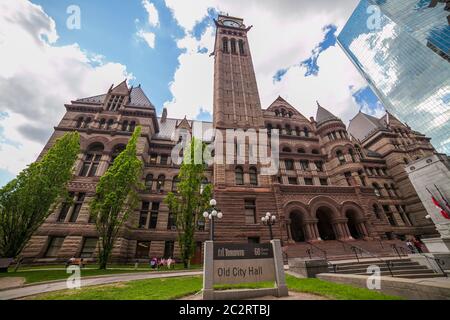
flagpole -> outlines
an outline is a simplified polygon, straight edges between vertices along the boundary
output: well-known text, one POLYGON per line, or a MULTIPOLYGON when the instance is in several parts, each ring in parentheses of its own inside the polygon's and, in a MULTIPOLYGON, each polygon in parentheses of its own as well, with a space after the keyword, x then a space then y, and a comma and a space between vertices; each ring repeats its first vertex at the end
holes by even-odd
POLYGON ((449 213, 450 213, 447 209, 447 208, 450 209, 450 206, 448 202, 440 190, 437 186, 438 185, 434 184, 435 187, 438 191, 441 197, 445 204, 445 206, 444 210, 449 213))

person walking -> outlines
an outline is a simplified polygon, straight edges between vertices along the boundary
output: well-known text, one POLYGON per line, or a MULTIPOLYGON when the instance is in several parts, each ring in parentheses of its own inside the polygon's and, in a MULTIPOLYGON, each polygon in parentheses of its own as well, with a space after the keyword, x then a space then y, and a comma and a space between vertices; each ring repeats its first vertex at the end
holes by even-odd
POLYGON ((411 252, 412 253, 416 253, 416 251, 414 246, 410 239, 407 239, 406 244, 406 245, 411 252))
POLYGON ((418 252, 419 253, 423 253, 422 246, 422 244, 418 239, 414 238, 413 241, 414 246, 418 252))

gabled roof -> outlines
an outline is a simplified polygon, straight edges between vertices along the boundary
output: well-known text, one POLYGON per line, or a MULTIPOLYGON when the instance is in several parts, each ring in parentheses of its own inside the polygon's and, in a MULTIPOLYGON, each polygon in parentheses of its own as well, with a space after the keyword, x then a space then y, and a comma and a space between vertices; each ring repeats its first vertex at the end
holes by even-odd
POLYGON ((315 120, 316 120, 317 124, 319 124, 323 123, 327 121, 334 120, 341 121, 341 119, 337 117, 330 112, 326 109, 324 108, 317 102, 318 107, 315 120))
MULTIPOLYGON (((110 94, 115 94, 126 95, 130 97, 130 101, 126 101, 126 105, 129 106, 138 107, 155 108, 144 92, 140 86, 136 87, 132 87, 129 89, 125 81, 124 81, 115 87, 110 89, 110 94)), ((103 104, 108 94, 103 94, 99 95, 75 100, 77 102, 84 103, 103 104)))
POLYGON ((380 119, 375 117, 364 113, 360 111, 350 122, 348 127, 348 131, 352 136, 361 141, 362 141, 375 131, 378 130, 382 130, 386 129, 385 116, 380 119))
POLYGON ((193 134, 197 134, 201 133, 204 135, 203 140, 205 142, 211 142, 213 139, 213 126, 212 122, 210 122, 182 119, 184 120, 169 118, 168 117, 165 121, 161 122, 161 118, 158 118, 159 128, 159 132, 153 136, 153 139, 172 140, 177 140, 177 137, 174 136, 178 130, 187 130, 184 128, 179 128, 180 121, 186 121, 191 129, 188 131, 192 131, 193 134))
POLYGON ((303 115, 294 107, 288 102, 283 98, 281 96, 277 96, 279 97, 265 110, 270 111, 275 111, 275 109, 279 109, 279 107, 282 107, 288 111, 290 111, 294 114, 300 117, 304 118, 304 120, 309 122, 309 120, 303 115))

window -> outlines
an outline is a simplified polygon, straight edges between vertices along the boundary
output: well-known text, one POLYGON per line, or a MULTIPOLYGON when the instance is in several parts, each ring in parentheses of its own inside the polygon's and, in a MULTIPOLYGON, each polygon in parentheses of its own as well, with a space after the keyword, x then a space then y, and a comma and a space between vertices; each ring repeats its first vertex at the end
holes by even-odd
POLYGON ((290 153, 291 151, 292 150, 288 147, 284 147, 282 150, 282 152, 290 153))
POLYGON ((109 100, 107 106, 107 111, 116 111, 119 109, 122 104, 124 100, 124 96, 122 96, 112 95, 109 100))
POLYGON ((359 170, 358 173, 358 175, 362 185, 365 186, 366 186, 366 182, 364 174, 365 173, 361 170, 359 170))
POLYGON ((158 216, 159 208, 160 207, 160 203, 156 202, 153 202, 152 205, 151 209, 149 225, 149 229, 156 229, 158 216))
POLYGON ((372 186, 374 189, 375 194, 377 197, 381 197, 382 196, 381 192, 381 188, 380 187, 377 183, 373 183, 372 186))
POLYGON ((173 257, 174 249, 174 241, 165 241, 164 252, 164 258, 166 259, 170 257, 171 258, 173 257))
POLYGON ((314 185, 313 180, 312 178, 304 178, 305 184, 306 185, 314 185))
MULTIPOLYGON (((58 222, 64 222, 72 205, 71 201, 64 201, 61 207, 60 213, 58 217, 58 222)), ((74 196, 74 192, 70 192, 69 195, 70 200, 73 200, 74 196)))
POLYGON ((165 180, 165 176, 163 175, 161 175, 158 177, 156 191, 159 192, 163 192, 164 188, 165 180))
POLYGON ((69 221, 72 222, 76 222, 77 219, 83 203, 85 198, 85 193, 79 193, 75 201, 73 210, 69 221))
POLYGON ((150 164, 156 164, 157 162, 157 154, 153 153, 150 155, 150 164))
POLYGON ((288 177, 288 183, 292 185, 297 185, 298 183, 297 177, 288 177))
POLYGON ((396 226, 396 223, 393 214, 390 209, 391 208, 387 205, 383 205, 383 210, 387 217, 389 222, 392 226, 396 226))
POLYGON ((127 131, 131 132, 134 132, 136 127, 136 123, 135 121, 131 121, 130 123, 129 130, 127 131))
POLYGON ((356 152, 360 159, 364 158, 364 156, 360 147, 359 146, 355 146, 355 148, 356 152))
POLYGON ((256 224, 256 207, 255 200, 245 200, 245 223, 248 224, 256 224))
POLYGON ((338 159, 340 164, 343 165, 341 164, 345 164, 346 160, 345 162, 345 158, 342 152, 342 150, 341 152, 340 150, 336 152, 336 155, 338 159))
POLYGON ((222 40, 223 52, 225 53, 229 53, 228 38, 223 38, 222 40))
POLYGON ((45 257, 50 258, 56 258, 59 251, 63 244, 65 238, 63 237, 51 237, 45 254, 45 257))
POLYGON ((309 130, 306 126, 304 129, 304 133, 305 137, 309 137, 309 130))
POLYGON ((290 160, 285 160, 285 166, 286 170, 294 170, 294 161, 289 159, 290 160))
POLYGON ((170 230, 176 230, 176 215, 174 213, 170 212, 169 213, 168 218, 168 222, 167 229, 170 230))
POLYGON ((89 148, 89 149, 85 157, 80 175, 80 176, 87 177, 92 177, 96 175, 99 164, 102 156, 103 150, 104 149, 102 144, 96 144, 89 148))
POLYGON ((253 244, 259 244, 260 242, 260 238, 258 237, 248 237, 248 243, 253 244))
POLYGON ((307 153, 305 151, 305 149, 301 148, 300 148, 296 151, 301 154, 307 153))
POLYGON ((205 218, 202 216, 198 219, 197 224, 197 230, 200 231, 204 231, 205 229, 205 218))
POLYGON ((249 170, 250 182, 251 185, 255 186, 259 185, 258 184, 257 169, 255 167, 251 167, 249 170))
POLYGON ((242 167, 236 167, 235 172, 235 177, 236 185, 243 185, 244 183, 243 171, 242 167))
POLYGON ((142 204, 139 219, 139 228, 146 228, 147 224, 148 215, 149 211, 149 202, 144 201, 142 204))
POLYGON ((313 149, 312 151, 312 155, 313 154, 317 155, 320 154, 319 150, 315 149, 313 149))
POLYGON ((153 175, 152 174, 148 174, 145 179, 145 188, 148 190, 152 190, 153 179, 153 175))
POLYGON ((160 164, 163 165, 167 165, 168 161, 168 155, 161 155, 160 160, 160 164))
POLYGON ((150 252, 150 242, 146 241, 137 241, 136 252, 135 257, 137 258, 146 259, 144 258, 149 258, 150 252))
POLYGON ((352 176, 351 172, 345 172, 344 175, 347 182, 348 186, 352 186, 352 176))
POLYGON ((126 146, 122 144, 115 146, 111 155, 111 158, 110 165, 112 165, 117 157, 125 150, 126 146))
POLYGON ((399 195, 396 188, 394 184, 391 184, 391 189, 395 197, 399 197, 399 195))
POLYGON ((300 162, 302 169, 302 170, 306 171, 309 170, 309 161, 307 160, 301 160, 300 162))
POLYGON ((99 129, 104 129, 104 128, 106 124, 106 120, 103 118, 102 120, 101 118, 99 125, 99 129))
POLYGON ((128 121, 124 121, 122 124, 122 126, 121 130, 124 131, 128 131, 129 129, 129 125, 128 121))
POLYGON ((405 164, 409 164, 409 160, 406 158, 403 159, 403 160, 405 164))
POLYGON ((375 215, 378 218, 376 219, 382 220, 382 216, 379 208, 376 204, 373 204, 373 211, 375 215))
POLYGON ((177 176, 175 176, 172 181, 172 192, 177 192, 178 190, 178 184, 180 181, 179 177, 177 176))
POLYGON ((79 117, 77 120, 76 124, 76 128, 81 128, 81 127, 83 123, 84 118, 83 117, 79 117))
POLYGON ((320 178, 320 184, 323 186, 327 186, 328 184, 328 180, 325 178, 320 178))
POLYGON ((114 120, 113 119, 109 119, 107 123, 106 129, 109 130, 111 129, 114 124, 114 120))
POLYGON ((240 55, 244 55, 245 53, 244 46, 244 42, 243 40, 239 40, 239 49, 240 55))
POLYGON ((351 158, 352 162, 356 162, 355 155, 354 157, 354 152, 351 148, 349 151, 349 154, 351 158))
POLYGON ((84 121, 83 126, 83 128, 88 128, 91 122, 91 118, 89 117, 84 121))
POLYGON ((235 39, 231 39, 231 52, 232 54, 236 54, 237 53, 236 50, 236 41, 235 39))
POLYGON ((323 162, 321 161, 315 161, 315 165, 317 169, 318 172, 322 172, 324 171, 323 168, 323 162))
POLYGON ((80 258, 91 258, 93 255, 97 246, 98 238, 85 238, 80 256, 80 258))

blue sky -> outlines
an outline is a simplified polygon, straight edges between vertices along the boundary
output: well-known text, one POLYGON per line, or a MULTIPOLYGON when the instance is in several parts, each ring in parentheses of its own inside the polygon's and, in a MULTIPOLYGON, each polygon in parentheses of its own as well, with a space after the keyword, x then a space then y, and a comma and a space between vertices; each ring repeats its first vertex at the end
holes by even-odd
POLYGON ((214 48, 214 19, 220 11, 243 17, 246 24, 254 26, 248 35, 263 109, 268 107, 280 94, 307 117, 315 115, 316 100, 347 122, 361 108, 368 112, 379 110, 379 103, 365 82, 336 44, 336 37, 357 4, 358 0, 343 0, 338 6, 331 0, 312 2, 304 0, 283 2, 250 0, 244 2, 236 0, 94 0, 18 0, 0 4, 0 30, 9 30, 4 41, 0 43, 0 50, 5 57, 0 63, 0 186, 6 183, 28 164, 34 161, 64 113, 63 105, 73 99, 104 93, 112 83, 116 84, 128 77, 132 86, 140 83, 160 115, 163 107, 168 107, 169 117, 187 117, 207 121, 211 120, 212 108, 213 58, 209 57, 214 48), (75 3, 81 10, 81 30, 71 30, 65 25, 69 15, 67 8, 75 3))

